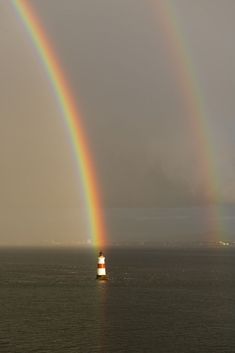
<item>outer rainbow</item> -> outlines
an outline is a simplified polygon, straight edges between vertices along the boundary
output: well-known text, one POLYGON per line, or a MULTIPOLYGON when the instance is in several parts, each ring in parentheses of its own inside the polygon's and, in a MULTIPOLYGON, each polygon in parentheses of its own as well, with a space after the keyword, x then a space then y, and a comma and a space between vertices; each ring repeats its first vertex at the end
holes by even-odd
POLYGON ((198 86, 196 76, 183 34, 178 23, 176 13, 173 5, 167 0, 156 0, 158 20, 166 39, 167 48, 172 60, 172 65, 182 97, 187 115, 197 159, 197 163, 196 167, 200 168, 203 176, 204 192, 204 197, 205 201, 209 206, 209 213, 208 217, 209 229, 211 241, 218 241, 221 230, 220 214, 217 205, 219 184, 216 171, 215 162, 215 157, 213 153, 212 146, 213 146, 209 127, 204 109, 204 105, 202 93, 198 86))
POLYGON ((77 165, 81 176, 89 219, 90 235, 93 242, 94 246, 104 247, 106 243, 106 237, 103 216, 101 210, 100 196, 98 190, 94 168, 88 147, 87 140, 82 123, 80 115, 78 111, 70 89, 68 85, 56 54, 47 37, 40 22, 28 0, 12 0, 12 3, 17 11, 29 34, 43 64, 46 70, 59 102, 65 120, 69 130, 73 146, 75 152, 77 165))

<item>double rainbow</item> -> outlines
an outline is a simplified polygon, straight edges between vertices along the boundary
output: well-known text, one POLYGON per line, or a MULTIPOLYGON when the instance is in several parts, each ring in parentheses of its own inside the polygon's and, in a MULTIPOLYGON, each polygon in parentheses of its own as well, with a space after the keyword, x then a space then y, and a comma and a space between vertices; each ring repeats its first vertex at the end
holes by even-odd
MULTIPOLYGON (((203 97, 198 87, 195 73, 188 53, 187 46, 184 42, 184 38, 177 21, 177 17, 172 5, 166 0, 156 0, 155 4, 157 10, 158 18, 165 36, 169 53, 173 61, 172 64, 183 99, 194 144, 198 162, 196 167, 200 167, 203 176, 204 192, 204 196, 206 203, 211 205, 208 216, 209 230, 210 235, 213 240, 218 240, 219 233, 221 227, 219 214, 215 205, 218 200, 218 181, 215 176, 216 176, 210 132, 203 106, 203 97)), ((75 103, 70 89, 66 81, 57 57, 33 9, 30 5, 28 0, 11 0, 27 30, 46 70, 57 97, 70 133, 76 155, 77 164, 82 180, 88 213, 89 215, 90 233, 95 245, 104 246, 106 242, 106 237, 98 186, 96 180, 94 168, 90 155, 80 115, 75 103)))
POLYGON ((106 235, 100 199, 99 190, 97 183, 93 164, 89 150, 86 135, 82 123, 81 117, 77 108, 69 86, 66 80, 57 56, 43 29, 43 28, 30 3, 26 0, 12 0, 13 5, 25 26, 34 46, 38 53, 42 63, 46 71, 56 95, 71 137, 73 147, 75 152, 77 165, 82 181, 84 192, 84 197, 86 204, 86 208, 88 213, 89 235, 95 247, 104 247, 106 243, 106 235))

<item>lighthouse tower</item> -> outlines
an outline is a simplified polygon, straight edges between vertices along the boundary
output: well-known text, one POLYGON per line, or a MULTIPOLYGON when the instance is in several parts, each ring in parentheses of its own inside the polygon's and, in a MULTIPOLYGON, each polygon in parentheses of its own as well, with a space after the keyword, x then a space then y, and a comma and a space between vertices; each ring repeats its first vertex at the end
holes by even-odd
POLYGON ((104 281, 108 280, 106 273, 105 260, 105 258, 102 252, 100 252, 98 257, 97 272, 97 277, 95 277, 99 280, 104 281))

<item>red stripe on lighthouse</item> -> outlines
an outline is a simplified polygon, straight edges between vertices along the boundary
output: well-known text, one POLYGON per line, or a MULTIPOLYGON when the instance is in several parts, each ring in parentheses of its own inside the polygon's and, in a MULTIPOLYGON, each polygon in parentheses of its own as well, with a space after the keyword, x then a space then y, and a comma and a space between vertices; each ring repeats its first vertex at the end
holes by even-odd
POLYGON ((96 267, 101 268, 105 268, 105 264, 98 264, 98 266, 96 267))

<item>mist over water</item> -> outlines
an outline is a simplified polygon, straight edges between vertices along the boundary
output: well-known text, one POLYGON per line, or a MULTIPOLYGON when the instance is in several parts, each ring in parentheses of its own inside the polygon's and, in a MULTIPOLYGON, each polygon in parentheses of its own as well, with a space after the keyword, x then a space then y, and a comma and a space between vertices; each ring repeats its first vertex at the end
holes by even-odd
POLYGON ((121 249, 107 249, 106 254, 107 269, 110 280, 106 283, 96 282, 96 256, 91 250, 53 249, 0 249, 0 349, 1 353, 23 352, 94 353, 100 352, 167 353, 196 353, 200 352, 213 353, 230 353, 235 351, 234 325, 235 295, 235 251, 230 249, 193 250, 121 249))
MULTIPOLYGON (((220 240, 234 242, 235 226, 235 207, 231 205, 216 206, 215 205, 208 207, 186 207, 164 208, 110 208, 104 210, 105 220, 107 228, 107 241, 109 245, 130 246, 138 246, 143 245, 147 246, 184 245, 189 246, 217 242, 220 240)), ((66 209, 45 209, 37 210, 33 209, 9 210, 5 213, 0 214, 0 246, 92 246, 92 240, 89 235, 87 224, 87 217, 85 209, 70 208, 66 209)))
POLYGON ((178 243, 182 245, 196 245, 217 242, 220 240, 234 241, 235 227, 235 207, 232 205, 213 205, 205 207, 196 207, 154 208, 123 208, 106 210, 106 216, 110 240, 117 244, 120 243, 146 245, 173 245, 178 243))

